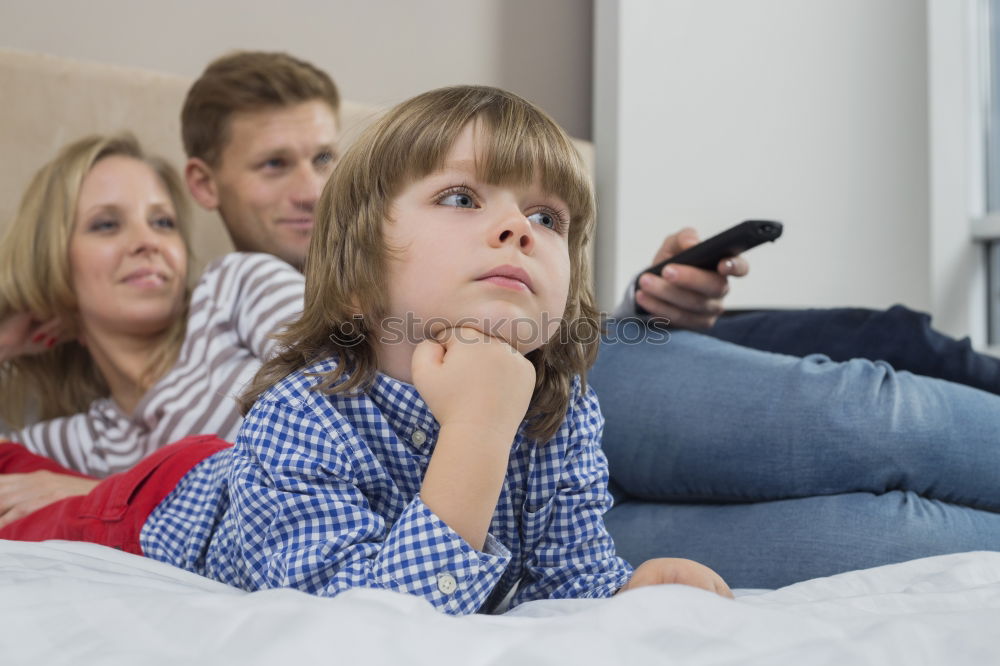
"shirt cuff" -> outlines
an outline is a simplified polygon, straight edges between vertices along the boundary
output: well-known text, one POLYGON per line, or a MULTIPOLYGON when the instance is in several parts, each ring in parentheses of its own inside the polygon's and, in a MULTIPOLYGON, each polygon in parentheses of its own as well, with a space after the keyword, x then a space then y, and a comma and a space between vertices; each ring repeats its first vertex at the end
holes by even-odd
POLYGON ((474 613, 481 607, 499 581, 511 558, 510 551, 492 536, 488 535, 482 552, 476 550, 427 507, 418 495, 402 513, 388 534, 376 562, 375 577, 381 587, 423 597, 440 610, 453 615, 474 613))
POLYGON ((612 313, 612 317, 616 319, 622 319, 633 318, 648 315, 640 315, 637 313, 635 299, 635 286, 638 275, 635 275, 629 282, 621 301, 612 313))

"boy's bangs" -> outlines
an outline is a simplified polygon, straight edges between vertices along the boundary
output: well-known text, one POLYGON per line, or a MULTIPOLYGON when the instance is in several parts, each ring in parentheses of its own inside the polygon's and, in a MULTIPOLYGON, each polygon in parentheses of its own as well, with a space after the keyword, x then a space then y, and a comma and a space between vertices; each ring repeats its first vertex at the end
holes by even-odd
POLYGON ((572 221, 571 227, 592 222, 593 212, 589 175, 576 149, 554 124, 541 117, 515 113, 498 118, 492 113, 482 112, 463 122, 441 123, 430 122, 404 141, 406 155, 396 157, 396 164, 408 164, 403 182, 419 179, 443 168, 449 151, 467 123, 475 123, 480 143, 477 153, 477 177, 486 183, 519 186, 530 185, 537 176, 543 189, 561 198, 567 204, 572 221))
POLYGON ((529 185, 537 178, 544 190, 557 196, 566 202, 573 221, 581 223, 592 216, 589 179, 578 154, 571 144, 552 128, 536 120, 511 127, 496 128, 484 126, 481 136, 485 144, 481 162, 477 165, 478 175, 484 182, 524 186, 529 185))

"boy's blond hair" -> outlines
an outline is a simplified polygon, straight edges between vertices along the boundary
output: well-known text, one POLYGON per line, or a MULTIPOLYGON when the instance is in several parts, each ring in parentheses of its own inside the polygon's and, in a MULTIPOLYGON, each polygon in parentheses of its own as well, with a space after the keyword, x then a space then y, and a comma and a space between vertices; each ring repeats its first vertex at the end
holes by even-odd
POLYGON ((371 385, 377 371, 376 350, 367 336, 375 333, 364 323, 381 321, 386 314, 388 254, 383 234, 394 198, 406 185, 441 168, 455 140, 468 124, 475 121, 487 146, 477 167, 484 182, 502 184, 529 184, 538 176, 543 188, 565 200, 571 220, 568 239, 571 274, 565 313, 557 334, 541 348, 527 355, 536 367, 536 386, 528 412, 528 434, 543 442, 551 437, 565 418, 573 376, 584 376, 596 356, 599 328, 591 283, 588 249, 594 223, 595 207, 591 182, 583 162, 567 135, 548 115, 524 99, 500 89, 478 86, 459 86, 426 92, 395 107, 367 130, 347 152, 320 196, 306 270, 304 313, 279 339, 282 352, 263 366, 240 402, 245 414, 261 394, 284 377, 323 358, 335 358, 339 369, 318 380, 315 388, 329 393, 362 390, 371 385))
POLYGON ((327 73, 307 62, 281 52, 239 51, 221 57, 210 63, 188 91, 181 112, 181 128, 182 140, 187 156, 199 158, 209 165, 215 167, 229 139, 229 122, 233 114, 286 107, 316 100, 326 103, 339 124, 340 96, 336 86, 327 73))
MULTIPOLYGON (((64 147, 56 157, 37 172, 23 195, 17 215, 0 242, 0 320, 16 313, 30 312, 40 322, 59 318, 67 335, 75 335, 78 322, 77 301, 68 258, 68 249, 73 230, 77 203, 82 181, 98 161, 111 156, 125 156, 145 162, 154 170, 166 188, 177 214, 176 222, 189 256, 188 207, 182 182, 176 171, 164 159, 145 155, 137 140, 129 133, 113 136, 88 136, 64 147)), ((0 417, 13 427, 23 427, 27 406, 37 411, 36 417, 46 419, 85 411, 93 399, 108 395, 108 388, 85 348, 73 341, 64 343, 45 353, 11 359, 0 365, 0 417)), ((164 344, 149 360, 144 380, 148 387, 174 363, 185 333, 187 320, 185 316, 179 318, 164 336, 164 344)))

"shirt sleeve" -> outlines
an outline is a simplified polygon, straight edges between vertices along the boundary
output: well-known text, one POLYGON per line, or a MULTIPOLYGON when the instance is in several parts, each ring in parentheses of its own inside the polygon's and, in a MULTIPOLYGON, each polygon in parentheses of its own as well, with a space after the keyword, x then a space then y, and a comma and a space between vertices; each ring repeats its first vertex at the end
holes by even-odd
POLYGON ((420 596, 441 610, 454 615, 478 611, 500 579, 510 559, 510 551, 490 536, 482 553, 473 548, 414 495, 399 514, 385 509, 396 491, 378 484, 380 463, 344 419, 327 422, 279 400, 260 399, 246 419, 235 448, 230 492, 240 537, 245 581, 250 589, 289 587, 328 597, 355 587, 378 588, 420 596))
POLYGON ((273 350, 275 345, 274 334, 279 333, 285 325, 299 316, 303 310, 304 288, 304 277, 289 264, 269 254, 253 253, 233 253, 226 256, 206 271, 206 277, 212 269, 216 271, 215 283, 206 292, 206 296, 212 299, 213 303, 233 303, 232 325, 240 342, 258 359, 265 359, 273 350))
MULTIPOLYGON (((613 503, 607 488, 609 478, 606 459, 600 447, 600 440, 603 424, 595 393, 589 388, 578 399, 567 420, 569 438, 564 455, 564 465, 555 495, 542 510, 549 512, 548 529, 525 563, 525 576, 512 602, 512 606, 532 600, 551 598, 597 598, 610 597, 630 579, 632 567, 616 554, 614 543, 604 524, 603 516, 613 503)), ((552 446, 553 441, 542 446, 552 446)))
POLYGON ((639 316, 649 316, 647 315, 639 315, 636 310, 635 293, 635 285, 638 275, 635 275, 629 282, 622 299, 612 313, 612 318, 619 319, 633 318, 639 316))
MULTIPOLYGON (((109 428, 114 429, 114 420, 104 413, 114 410, 105 399, 93 402, 87 412, 38 422, 16 431, 0 434, 0 440, 5 438, 23 445, 31 452, 50 458, 64 466, 91 476, 102 478, 112 473, 115 462, 115 452, 108 449, 106 443, 109 439, 109 428)), ((139 438, 138 446, 145 446, 145 438, 139 438)))

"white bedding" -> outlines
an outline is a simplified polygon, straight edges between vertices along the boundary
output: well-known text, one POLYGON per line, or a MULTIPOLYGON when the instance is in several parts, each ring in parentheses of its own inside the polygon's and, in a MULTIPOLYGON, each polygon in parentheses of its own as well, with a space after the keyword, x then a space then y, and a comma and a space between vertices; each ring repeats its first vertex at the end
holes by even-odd
POLYGON ((384 591, 356 590, 328 600, 289 590, 245 593, 162 564, 95 545, 55 541, 35 544, 0 541, 0 664, 224 664, 492 664, 669 664, 907 664, 1000 664, 1000 553, 967 553, 930 558, 799 583, 776 591, 741 591, 734 602, 682 585, 646 588, 603 601, 549 601, 530 603, 504 616, 447 617, 421 600, 384 591))

